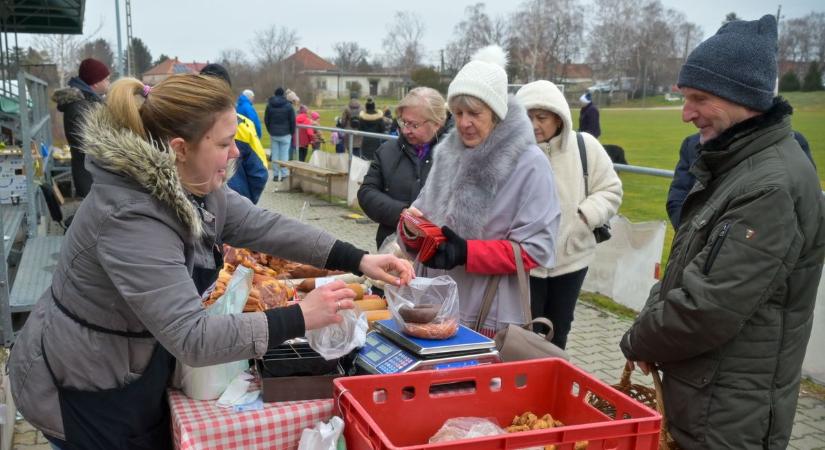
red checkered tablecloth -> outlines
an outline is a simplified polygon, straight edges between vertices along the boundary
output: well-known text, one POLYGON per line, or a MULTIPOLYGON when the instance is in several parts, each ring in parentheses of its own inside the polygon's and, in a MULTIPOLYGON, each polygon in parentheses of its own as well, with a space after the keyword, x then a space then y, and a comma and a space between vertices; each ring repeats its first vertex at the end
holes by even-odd
POLYGON ((238 412, 217 407, 214 401, 199 401, 188 398, 180 390, 169 390, 169 400, 171 408, 174 441, 177 449, 182 450, 213 449, 297 449, 303 429, 314 427, 319 421, 328 421, 333 415, 333 399, 272 403, 265 403, 264 409, 258 411, 238 412))

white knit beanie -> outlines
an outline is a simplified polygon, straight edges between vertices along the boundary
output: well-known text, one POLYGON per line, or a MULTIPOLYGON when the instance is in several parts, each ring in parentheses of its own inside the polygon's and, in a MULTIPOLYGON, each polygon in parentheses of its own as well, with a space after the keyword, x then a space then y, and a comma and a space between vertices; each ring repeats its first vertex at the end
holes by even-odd
POLYGON ((471 60, 461 69, 449 85, 447 98, 448 104, 453 97, 460 95, 467 95, 475 97, 484 102, 500 119, 504 119, 508 111, 507 102, 508 98, 507 87, 508 80, 505 68, 507 64, 507 56, 503 49, 495 44, 478 50, 473 56, 471 60))

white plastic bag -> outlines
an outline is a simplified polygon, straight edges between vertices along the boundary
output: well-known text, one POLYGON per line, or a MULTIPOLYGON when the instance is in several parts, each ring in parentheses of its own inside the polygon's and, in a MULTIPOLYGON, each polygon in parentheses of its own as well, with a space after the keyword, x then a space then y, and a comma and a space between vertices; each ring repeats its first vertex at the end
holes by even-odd
MULTIPOLYGON (((181 363, 182 389, 188 397, 198 400, 213 400, 219 398, 224 391, 229 385, 240 373, 249 368, 247 360, 233 362, 203 367, 191 367, 181 363)), ((229 282, 223 295, 211 306, 206 310, 208 315, 218 315, 237 314, 243 312, 252 284, 252 270, 244 266, 238 266, 229 282)))
POLYGON ((416 277, 408 285, 402 286, 387 285, 385 289, 389 309, 399 328, 409 335, 424 339, 448 339, 457 333, 460 316, 458 290, 455 282, 448 274, 434 278, 416 277))
POLYGON ((507 432, 500 427, 496 423, 489 419, 474 417, 457 417, 448 419, 435 435, 429 439, 429 444, 448 442, 464 439, 470 439, 480 437, 501 435, 507 432))
POLYGON ((366 340, 368 325, 365 314, 357 312, 353 309, 339 311, 339 313, 343 318, 342 322, 306 332, 306 337, 310 347, 317 352, 327 360, 334 360, 350 353, 353 349, 363 346, 366 340))
POLYGON ((336 450, 338 440, 343 431, 344 423, 342 419, 337 416, 333 416, 328 423, 324 422, 320 422, 315 428, 308 428, 303 430, 299 444, 298 450, 336 450))

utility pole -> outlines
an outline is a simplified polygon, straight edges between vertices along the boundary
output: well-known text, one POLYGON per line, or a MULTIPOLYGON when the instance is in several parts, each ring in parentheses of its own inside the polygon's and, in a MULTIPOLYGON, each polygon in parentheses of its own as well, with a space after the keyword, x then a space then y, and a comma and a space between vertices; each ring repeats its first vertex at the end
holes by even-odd
POLYGON ((781 4, 779 4, 778 7, 776 17, 777 24, 779 24, 779 23, 781 16, 781 4))
POLYGON ((127 35, 127 74, 130 76, 138 76, 141 74, 135 74, 135 72, 133 41, 131 7, 131 0, 125 0, 125 7, 127 35))
POLYGON ((440 74, 443 74, 445 69, 444 50, 445 49, 441 49, 440 52, 440 74))
POLYGON ((124 75, 122 43, 121 34, 120 8, 119 6, 120 0, 115 0, 116 19, 117 39, 117 59, 116 64, 118 75, 119 77, 124 75))

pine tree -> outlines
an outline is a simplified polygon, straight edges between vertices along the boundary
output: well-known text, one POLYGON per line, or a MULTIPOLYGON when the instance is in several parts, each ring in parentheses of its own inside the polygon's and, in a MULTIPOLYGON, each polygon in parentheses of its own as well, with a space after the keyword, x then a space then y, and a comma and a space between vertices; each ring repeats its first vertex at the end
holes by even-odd
POLYGON ((823 75, 822 71, 818 62, 815 61, 810 63, 808 70, 802 83, 801 91, 814 91, 825 90, 822 79, 823 75))

